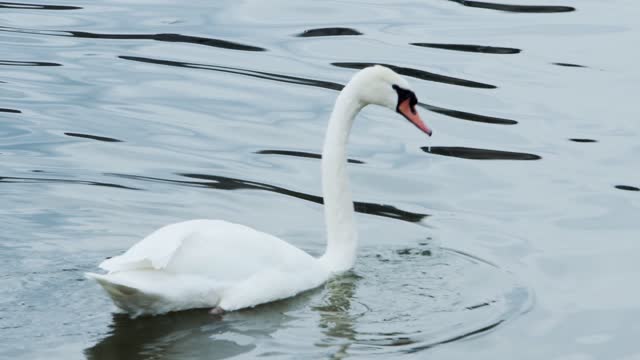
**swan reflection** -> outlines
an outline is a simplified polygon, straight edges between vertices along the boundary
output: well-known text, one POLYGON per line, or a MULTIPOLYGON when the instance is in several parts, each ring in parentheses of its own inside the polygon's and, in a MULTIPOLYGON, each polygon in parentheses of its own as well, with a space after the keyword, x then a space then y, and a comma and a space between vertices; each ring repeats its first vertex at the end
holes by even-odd
POLYGON ((293 298, 227 314, 222 317, 212 316, 207 309, 169 313, 165 315, 132 319, 127 314, 113 314, 108 334, 100 341, 83 352, 88 360, 120 359, 143 360, 162 358, 167 359, 201 358, 212 359, 226 359, 249 353, 274 338, 276 332, 296 327, 291 322, 300 321, 298 314, 310 311, 320 315, 318 326, 324 336, 316 345, 320 349, 338 347, 332 358, 343 358, 356 336, 354 322, 358 315, 353 315, 351 303, 358 279, 356 275, 351 273, 329 281, 324 289, 325 293, 315 306, 309 304, 323 289, 316 289, 293 298))
POLYGON ((169 313, 161 316, 141 317, 134 319, 124 314, 114 314, 108 335, 91 347, 84 351, 86 358, 90 360, 123 359, 133 360, 203 358, 214 360, 231 358, 255 350, 259 341, 271 338, 273 334, 295 318, 286 314, 306 307, 310 297, 315 291, 311 291, 298 297, 236 312, 229 313, 222 317, 211 315, 208 309, 193 310, 169 313))
POLYGON ((320 347, 328 347, 337 346, 337 351, 331 355, 331 359, 342 359, 348 355, 348 351, 352 344, 356 342, 356 337, 357 333, 354 328, 354 324, 359 315, 354 313, 352 307, 352 301, 354 297, 357 282, 360 277, 351 272, 340 277, 333 279, 326 284, 327 294, 322 304, 313 307, 320 315, 319 325, 324 336, 316 345, 320 347))

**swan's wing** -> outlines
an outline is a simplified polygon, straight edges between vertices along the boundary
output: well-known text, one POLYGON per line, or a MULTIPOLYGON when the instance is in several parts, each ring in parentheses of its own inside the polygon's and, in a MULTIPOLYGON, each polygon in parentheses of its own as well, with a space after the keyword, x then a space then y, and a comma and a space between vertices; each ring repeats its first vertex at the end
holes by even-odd
POLYGON ((164 270, 176 273, 203 275, 217 279, 222 282, 232 282, 242 279, 267 268, 275 268, 285 270, 298 270, 306 267, 315 262, 313 258, 303 251, 271 235, 253 229, 249 227, 220 220, 192 220, 166 226, 154 232, 136 244, 123 254, 104 261, 99 267, 111 272, 146 269, 164 270))
POLYGON ((110 272, 114 272, 141 269, 161 269, 165 267, 176 251, 191 234, 200 227, 200 220, 195 220, 177 223, 165 226, 155 231, 134 245, 123 254, 108 259, 102 262, 99 267, 110 272))

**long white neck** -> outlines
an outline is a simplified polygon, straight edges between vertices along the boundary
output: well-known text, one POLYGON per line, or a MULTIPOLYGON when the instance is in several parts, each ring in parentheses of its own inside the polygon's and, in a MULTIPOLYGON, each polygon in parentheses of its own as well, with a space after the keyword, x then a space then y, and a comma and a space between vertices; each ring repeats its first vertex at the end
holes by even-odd
POLYGON ((347 168, 347 155, 346 151, 349 134, 355 117, 364 105, 354 96, 355 89, 347 84, 337 99, 327 129, 322 155, 322 184, 327 235, 327 244, 326 253, 319 259, 332 272, 342 272, 350 269, 355 262, 357 245, 357 233, 354 220, 354 207, 348 181, 347 168))

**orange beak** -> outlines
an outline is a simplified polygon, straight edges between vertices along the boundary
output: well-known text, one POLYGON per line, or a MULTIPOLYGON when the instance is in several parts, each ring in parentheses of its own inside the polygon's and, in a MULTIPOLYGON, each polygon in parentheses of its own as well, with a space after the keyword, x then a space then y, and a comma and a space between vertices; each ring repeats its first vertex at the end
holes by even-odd
POLYGON ((423 132, 430 136, 432 135, 432 131, 422 120, 416 110, 415 106, 411 106, 410 99, 406 99, 397 106, 397 111, 400 113, 423 132))

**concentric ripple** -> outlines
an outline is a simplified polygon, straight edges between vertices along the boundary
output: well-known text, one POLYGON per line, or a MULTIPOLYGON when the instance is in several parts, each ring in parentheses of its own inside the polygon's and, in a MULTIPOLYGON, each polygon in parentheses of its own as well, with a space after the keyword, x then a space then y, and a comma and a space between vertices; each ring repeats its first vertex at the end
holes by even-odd
POLYGON ((183 358, 201 357, 222 359, 244 354, 250 357, 267 357, 295 353, 302 358, 322 357, 339 358, 351 355, 368 356, 422 351, 443 344, 490 331, 520 312, 525 311, 530 302, 530 295, 527 289, 518 284, 511 275, 489 263, 453 250, 435 247, 426 241, 413 248, 381 249, 366 249, 354 271, 331 280, 322 288, 311 291, 294 298, 224 315, 220 319, 201 311, 174 313, 163 316, 132 320, 122 315, 115 315, 111 327, 111 333, 101 341, 84 352, 88 359, 103 359, 125 353, 131 359, 146 359, 169 353, 172 357, 183 358), (315 343, 308 343, 309 334, 314 334, 315 343))

